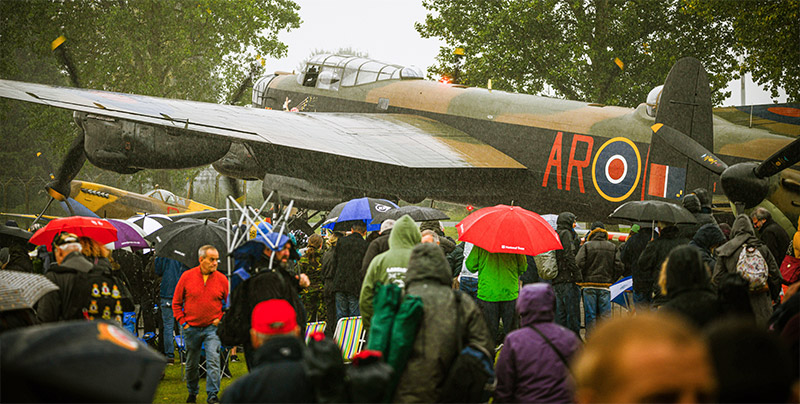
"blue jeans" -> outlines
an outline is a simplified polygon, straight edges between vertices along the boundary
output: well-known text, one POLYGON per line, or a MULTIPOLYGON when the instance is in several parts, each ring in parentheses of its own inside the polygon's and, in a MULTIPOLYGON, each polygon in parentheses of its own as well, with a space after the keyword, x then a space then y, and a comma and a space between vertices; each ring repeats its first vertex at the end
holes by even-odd
POLYGON ((498 341, 497 340, 499 328, 499 321, 502 317, 504 331, 506 335, 516 328, 517 324, 515 307, 518 300, 491 302, 478 299, 478 305, 481 309, 489 329, 491 340, 495 345, 498 341))
POLYGON ((336 292, 336 309, 337 321, 344 317, 360 316, 358 296, 344 292, 336 292))
POLYGON ((587 334, 591 328, 593 328, 597 319, 600 318, 607 319, 611 317, 610 291, 606 289, 590 288, 583 288, 583 296, 585 324, 587 334))
POLYGON ((472 278, 474 277, 461 276, 459 283, 459 289, 467 294, 472 297, 474 301, 478 301, 477 297, 478 281, 478 277, 472 278))
POLYGON ((199 392, 198 381, 199 383, 199 366, 201 355, 202 346, 205 342, 206 360, 206 391, 209 396, 218 394, 220 387, 220 351, 221 343, 216 332, 218 327, 211 325, 204 327, 190 327, 183 330, 186 345, 187 355, 186 371, 187 387, 189 394, 197 395, 199 392))
POLYGON ((556 301, 555 319, 556 323, 565 327, 580 335, 580 288, 574 283, 558 283, 552 285, 555 293, 556 301))
POLYGON ((164 352, 166 356, 171 358, 174 357, 174 324, 175 322, 171 305, 172 305, 172 299, 162 298, 160 300, 160 305, 162 313, 163 329, 162 336, 164 347, 164 352))

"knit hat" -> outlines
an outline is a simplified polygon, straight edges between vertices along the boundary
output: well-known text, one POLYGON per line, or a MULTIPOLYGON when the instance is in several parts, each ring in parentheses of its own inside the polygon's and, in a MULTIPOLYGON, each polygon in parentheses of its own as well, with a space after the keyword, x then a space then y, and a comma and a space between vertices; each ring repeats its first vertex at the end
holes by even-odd
POLYGON ((255 307, 252 313, 251 324, 252 329, 261 334, 274 335, 283 334, 287 334, 294 330, 297 326, 296 317, 296 313, 292 306, 286 301, 281 299, 271 299, 260 303, 255 307))
POLYGON ((592 223, 590 227, 590 231, 596 229, 596 228, 600 228, 605 229, 604 224, 600 221, 596 221, 592 223))

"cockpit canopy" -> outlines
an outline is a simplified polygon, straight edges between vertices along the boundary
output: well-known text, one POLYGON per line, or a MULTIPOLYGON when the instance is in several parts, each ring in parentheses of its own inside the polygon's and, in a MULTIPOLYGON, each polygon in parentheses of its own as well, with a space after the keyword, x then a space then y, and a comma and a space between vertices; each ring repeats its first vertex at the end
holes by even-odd
POLYGON ((180 206, 184 207, 188 207, 188 201, 181 197, 179 197, 168 191, 163 189, 156 189, 143 194, 146 196, 157 200, 162 201, 168 204, 180 206))
POLYGON ((339 86, 348 87, 371 83, 383 80, 396 79, 424 79, 422 70, 414 66, 408 67, 380 62, 360 57, 343 55, 320 54, 312 57, 306 64, 305 68, 298 76, 298 83, 308 87, 315 87, 321 89, 338 90, 339 86))

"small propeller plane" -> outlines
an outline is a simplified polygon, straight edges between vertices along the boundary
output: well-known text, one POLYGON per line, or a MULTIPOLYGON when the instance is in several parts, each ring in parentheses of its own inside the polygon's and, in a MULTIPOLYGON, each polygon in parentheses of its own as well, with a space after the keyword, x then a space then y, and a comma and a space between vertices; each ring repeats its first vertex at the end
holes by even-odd
POLYGON ((263 194, 276 190, 286 199, 295 199, 296 206, 326 210, 342 200, 365 195, 417 202, 427 198, 473 205, 516 204, 542 213, 569 210, 584 218, 604 218, 623 201, 645 199, 676 200, 699 186, 713 191, 717 207, 728 207, 728 201, 767 205, 784 227, 796 225, 800 209, 800 173, 795 165, 799 159, 800 104, 786 104, 749 111, 735 111, 733 115, 749 114, 754 126, 738 124, 713 115, 708 81, 702 64, 694 58, 679 59, 669 73, 659 99, 633 109, 469 87, 424 80, 420 70, 352 56, 318 55, 298 74, 277 73, 260 78, 254 85, 251 108, 0 80, 0 97, 74 110, 74 120, 83 130, 71 148, 48 192, 61 199, 86 158, 98 167, 126 174, 145 168, 188 168, 212 163, 221 174, 244 179, 263 179, 263 194))

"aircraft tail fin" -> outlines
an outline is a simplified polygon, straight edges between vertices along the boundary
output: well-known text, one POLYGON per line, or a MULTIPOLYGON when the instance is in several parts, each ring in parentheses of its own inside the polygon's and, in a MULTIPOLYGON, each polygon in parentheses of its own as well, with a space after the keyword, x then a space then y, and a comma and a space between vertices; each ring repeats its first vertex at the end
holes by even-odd
POLYGON ((716 160, 716 157, 702 150, 713 151, 713 120, 710 88, 706 72, 699 60, 687 56, 676 62, 667 76, 657 109, 656 121, 648 154, 643 193, 643 199, 682 199, 684 195, 699 187, 705 188, 715 193, 717 176, 697 161, 708 159, 716 160), (701 146, 696 148, 698 156, 689 157, 684 147, 686 143, 701 146), (674 130, 658 130, 660 124, 674 130), (682 133, 693 141, 687 142, 682 133))

